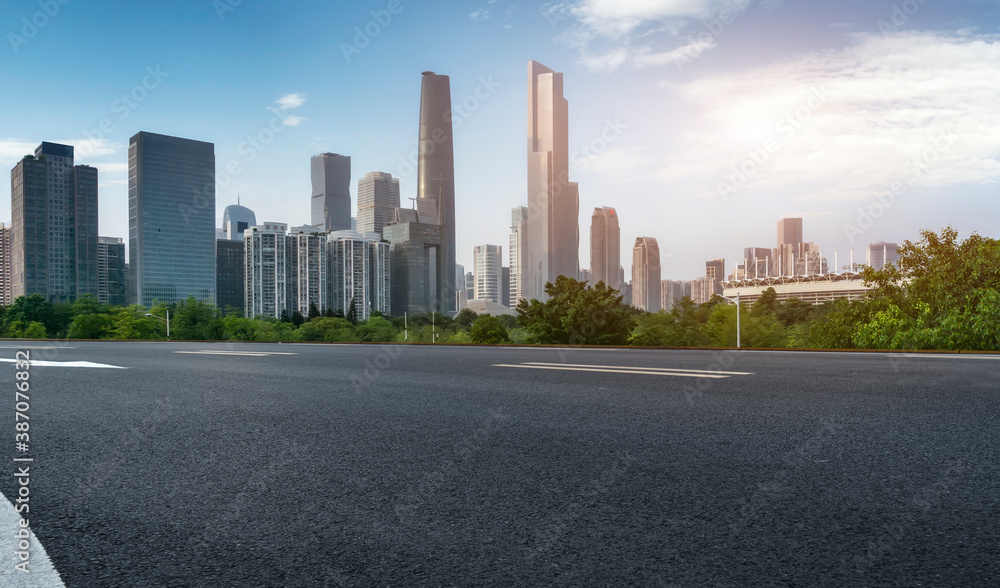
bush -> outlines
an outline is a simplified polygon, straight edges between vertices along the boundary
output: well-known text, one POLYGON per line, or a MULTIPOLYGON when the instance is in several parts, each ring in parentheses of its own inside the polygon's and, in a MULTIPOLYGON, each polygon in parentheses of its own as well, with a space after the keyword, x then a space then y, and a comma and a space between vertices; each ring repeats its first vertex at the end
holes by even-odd
POLYGON ((510 342, 509 335, 507 329, 498 318, 491 315, 484 315, 476 319, 469 331, 469 337, 473 344, 501 344, 510 342))

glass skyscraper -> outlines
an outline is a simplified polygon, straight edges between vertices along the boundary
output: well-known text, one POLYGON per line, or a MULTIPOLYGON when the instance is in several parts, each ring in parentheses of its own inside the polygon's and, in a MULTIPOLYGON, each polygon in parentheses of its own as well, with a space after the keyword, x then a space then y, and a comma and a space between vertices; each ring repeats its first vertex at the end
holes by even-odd
POLYGON ((156 301, 169 304, 192 297, 213 305, 216 299, 215 159, 214 144, 144 132, 131 137, 129 148, 129 279, 130 301, 150 308, 156 301))

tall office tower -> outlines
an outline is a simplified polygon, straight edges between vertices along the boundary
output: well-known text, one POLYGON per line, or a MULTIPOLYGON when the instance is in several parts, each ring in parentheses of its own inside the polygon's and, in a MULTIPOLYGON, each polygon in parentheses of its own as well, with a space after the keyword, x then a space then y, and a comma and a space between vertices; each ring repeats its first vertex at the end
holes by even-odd
POLYGON ((97 169, 87 166, 74 166, 74 147, 44 141, 36 150, 34 156, 27 156, 14 167, 11 173, 12 234, 11 239, 11 298, 39 294, 52 303, 70 303, 80 296, 97 294, 98 190, 97 169))
POLYGON ((787 218, 779 220, 777 227, 777 252, 774 260, 777 268, 774 275, 781 276, 794 276, 796 261, 802 256, 803 234, 802 218, 787 218))
POLYGON ((721 283, 726 280, 725 267, 725 259, 717 259, 707 262, 706 263, 706 277, 714 281, 714 294, 723 294, 723 290, 721 283))
POLYGON ((623 282, 620 292, 622 299, 622 304, 629 306, 633 306, 633 290, 631 282, 627 283, 623 282))
POLYGON ((803 243, 800 249, 800 256, 796 259, 794 273, 795 276, 807 276, 824 275, 828 273, 827 260, 823 258, 819 247, 813 242, 803 243))
POLYGON ((633 250, 633 268, 632 272, 633 280, 632 284, 633 288, 632 294, 633 306, 641 310, 653 313, 660 311, 661 274, 660 253, 656 239, 648 237, 638 237, 633 250))
POLYGON ((509 243, 509 260, 510 276, 509 285, 511 305, 516 306, 519 300, 527 298, 527 293, 524 280, 526 267, 527 241, 527 231, 528 211, 527 207, 519 206, 512 209, 512 222, 509 243))
POLYGON ((440 312, 455 313, 455 287, 453 280, 456 262, 456 224, 454 155, 450 77, 423 71, 419 123, 418 200, 424 200, 436 206, 440 233, 440 245, 436 251, 436 276, 434 309, 440 312))
POLYGON ((472 272, 467 272, 466 277, 466 288, 467 300, 475 300, 475 274, 472 272))
POLYGON ((12 273, 11 262, 12 258, 11 241, 13 229, 9 224, 0 223, 0 306, 8 306, 13 303, 11 292, 11 279, 12 273))
POLYGON ((456 289, 456 308, 460 311, 467 307, 468 299, 466 295, 466 288, 465 269, 463 265, 457 264, 456 267, 455 279, 456 289))
POLYGON ((144 132, 140 132, 129 140, 129 276, 130 302, 149 308, 156 302, 171 304, 191 297, 213 305, 216 300, 216 246, 215 157, 214 144, 144 132))
POLYGON ((378 233, 381 237, 384 227, 394 220, 395 209, 401 206, 399 180, 387 173, 379 172, 372 172, 359 180, 358 191, 358 214, 356 231, 363 233, 378 233))
POLYGON ((245 207, 238 205, 231 205, 225 208, 223 219, 223 225, 222 229, 225 234, 224 238, 231 241, 243 242, 245 230, 258 224, 257 223, 255 213, 251 210, 245 207))
POLYGON ((242 314, 245 310, 246 281, 245 244, 242 240, 217 239, 216 243, 217 247, 216 258, 216 308, 225 314, 242 314))
POLYGON ((114 237, 99 237, 97 253, 98 263, 98 290, 97 299, 102 304, 114 306, 127 306, 128 298, 125 250, 123 239, 114 237))
POLYGON ((767 248, 751 247, 744 249, 744 263, 746 267, 746 279, 754 279, 765 278, 775 274, 774 269, 774 262, 772 256, 772 250, 767 248))
POLYGON ((691 286, 689 282, 670 280, 661 280, 661 309, 669 311, 673 308, 674 304, 686 296, 691 296, 691 286))
POLYGON ((245 310, 244 315, 249 318, 261 317, 270 318, 281 318, 282 313, 289 310, 289 267, 287 224, 281 223, 267 223, 249 228, 244 235, 246 277, 245 310))
POLYGON ((591 282, 595 285, 599 282, 603 282, 608 286, 615 289, 619 289, 620 247, 620 233, 619 220, 615 209, 608 207, 595 208, 592 216, 591 233, 591 282))
POLYGON ((309 317, 311 312, 321 313, 328 307, 327 252, 327 237, 319 228, 307 225, 292 228, 288 237, 289 275, 289 314, 297 311, 304 317, 309 317))
POLYGON ((331 309, 348 316, 353 308, 355 317, 360 321, 369 319, 374 311, 387 315, 391 309, 391 286, 389 258, 389 244, 384 242, 377 233, 362 234, 349 231, 336 231, 328 234, 329 289, 329 304, 331 309))
POLYGON ((509 267, 501 267, 500 284, 500 304, 506 307, 511 308, 517 304, 515 302, 512 307, 510 292, 510 279, 511 273, 509 267))
POLYGON ((867 265, 877 270, 884 269, 887 263, 891 263, 894 267, 899 268, 899 261, 898 244, 894 243, 880 242, 869 244, 867 251, 867 265))
POLYGON ((345 230, 352 230, 352 217, 350 187, 351 181, 351 157, 331 153, 325 153, 311 157, 312 198, 311 203, 311 225, 319 228, 325 232, 345 230))
POLYGON ((437 221, 437 208, 428 200, 417 199, 418 209, 397 208, 394 222, 384 228, 384 239, 390 243, 391 258, 391 293, 392 315, 402 316, 406 313, 413 314, 440 311, 438 291, 438 251, 441 245, 441 227, 437 221))
POLYGON ((528 68, 528 205, 529 210, 527 263, 522 272, 527 297, 543 300, 547 297, 544 290, 546 282, 555 282, 559 275, 573 277, 579 275, 579 190, 577 184, 569 181, 568 112, 568 102, 563 96, 563 74, 554 71, 535 61, 529 61, 528 68))
POLYGON ((474 247, 475 273, 475 299, 496 303, 500 304, 500 290, 502 246, 482 245, 474 247))

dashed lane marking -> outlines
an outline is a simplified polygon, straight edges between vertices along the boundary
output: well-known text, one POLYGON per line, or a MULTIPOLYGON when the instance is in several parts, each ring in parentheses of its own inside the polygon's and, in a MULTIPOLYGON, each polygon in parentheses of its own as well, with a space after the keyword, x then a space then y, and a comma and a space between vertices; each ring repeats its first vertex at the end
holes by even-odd
POLYGON ((176 351, 173 353, 180 354, 213 355, 234 356, 260 357, 277 356, 286 355, 284 356, 297 355, 296 353, 270 352, 241 351, 219 350, 200 350, 198 351, 176 351))
POLYGON ((505 364, 494 364, 492 367, 568 371, 611 373, 641 375, 649 375, 698 378, 715 379, 725 379, 731 376, 725 375, 700 373, 680 372, 653 371, 640 368, 622 368, 612 369, 592 367, 576 367, 521 364, 517 365, 505 364))
POLYGON ((637 370, 659 372, 667 372, 690 373, 720 375, 725 375, 729 376, 736 375, 743 376, 754 375, 754 373, 746 372, 736 372, 669 368, 641 367, 617 366, 601 365, 579 364, 545 363, 541 362, 526 362, 521 365, 538 366, 573 367, 576 368, 597 368, 627 370, 637 370))
MULTIPOLYGON (((83 361, 60 362, 36 360, 31 360, 29 365, 33 368, 38 367, 59 367, 82 368, 117 369, 129 369, 124 367, 83 361)), ((0 358, 0 362, 9 363, 18 363, 15 359, 0 358)))

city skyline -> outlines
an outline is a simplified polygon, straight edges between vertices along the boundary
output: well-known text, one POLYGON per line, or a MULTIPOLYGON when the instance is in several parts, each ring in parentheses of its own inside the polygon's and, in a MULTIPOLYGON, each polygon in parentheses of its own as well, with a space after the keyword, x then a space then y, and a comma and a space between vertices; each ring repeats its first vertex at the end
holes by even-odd
MULTIPOLYGON (((900 18, 891 7, 849 2, 814 10, 795 2, 739 3, 728 23, 720 20, 719 3, 691 2, 684 11, 626 2, 618 15, 603 12, 597 2, 566 3, 560 12, 525 3, 512 13, 484 2, 477 8, 452 3, 430 12, 409 3, 358 53, 343 50, 385 5, 375 2, 346 7, 277 8, 244 4, 218 15, 209 3, 180 2, 168 9, 110 2, 85 15, 71 3, 25 44, 7 47, 0 60, 11 72, 50 90, 38 71, 74 85, 74 94, 40 92, 48 116, 8 119, 0 144, 0 158, 9 168, 44 139, 78 146, 78 162, 100 169, 101 235, 127 235, 127 145, 130 134, 145 130, 215 142, 219 149, 217 218, 239 196, 265 220, 286 219, 293 224, 308 222, 309 170, 305 158, 328 150, 352 155, 355 179, 379 170, 400 178, 404 199, 417 193, 412 119, 420 98, 406 89, 418 72, 430 68, 450 74, 460 123, 456 125, 456 191, 476 198, 456 203, 458 260, 469 268, 474 244, 507 242, 506 216, 524 195, 524 61, 535 58, 564 73, 573 106, 570 116, 571 177, 582 184, 580 210, 609 205, 623 213, 622 240, 648 234, 660 239, 666 278, 697 277, 704 260, 722 256, 733 261, 747 245, 764 245, 774 218, 803 217, 816 226, 811 239, 846 259, 852 245, 847 226, 857 226, 852 249, 859 260, 868 242, 916 239, 918 230, 951 223, 963 233, 1000 234, 1000 205, 989 195, 1000 170, 997 141, 987 132, 996 120, 995 109, 976 98, 960 113, 946 107, 952 95, 990 95, 975 90, 997 66, 987 53, 996 41, 989 32, 1000 22, 997 8, 971 2, 929 3, 900 18), (281 50, 266 37, 257 45, 240 42, 263 30, 324 28, 332 22, 328 36, 301 34, 281 50), (455 38, 437 40, 417 56, 401 48, 430 22, 456 30, 455 38), (938 79, 917 105, 908 90, 892 91, 907 78, 916 84, 938 79), (140 26, 147 19, 176 24, 184 34, 164 35, 140 26), (190 43, 221 54, 225 67, 207 67, 190 43), (95 40, 107 36, 129 41, 139 50, 125 54, 95 40), (722 197, 718 185, 742 181, 732 170, 746 164, 747 184, 722 197), (105 28, 109 11, 117 15, 110 31, 95 34, 95 22, 105 28), (311 71, 322 66, 332 74, 319 82, 311 71), (776 152, 758 152, 771 139, 780 144, 776 152), (590 41, 575 47, 565 41, 575 34, 590 41), (801 35, 780 35, 792 22, 801 35), (870 123, 878 120, 898 121, 888 129, 870 123), (77 43, 79 51, 61 52, 64 43, 77 43), (348 96, 338 90, 346 83, 357 89, 348 96), (866 83, 874 89, 872 98, 858 90, 866 83), (866 218, 859 208, 876 211, 879 218, 866 218), (289 51, 301 62, 287 68, 289 51), (865 64, 866 77, 851 72, 865 64), (774 125, 791 116, 793 125, 774 125)), ((6 22, 18 23, 38 8, 30 3, 0 8, 6 22)), ((589 233, 581 229, 580 260, 588 259, 589 233)), ((12 112, 14 96, 0 100, 12 112)))

